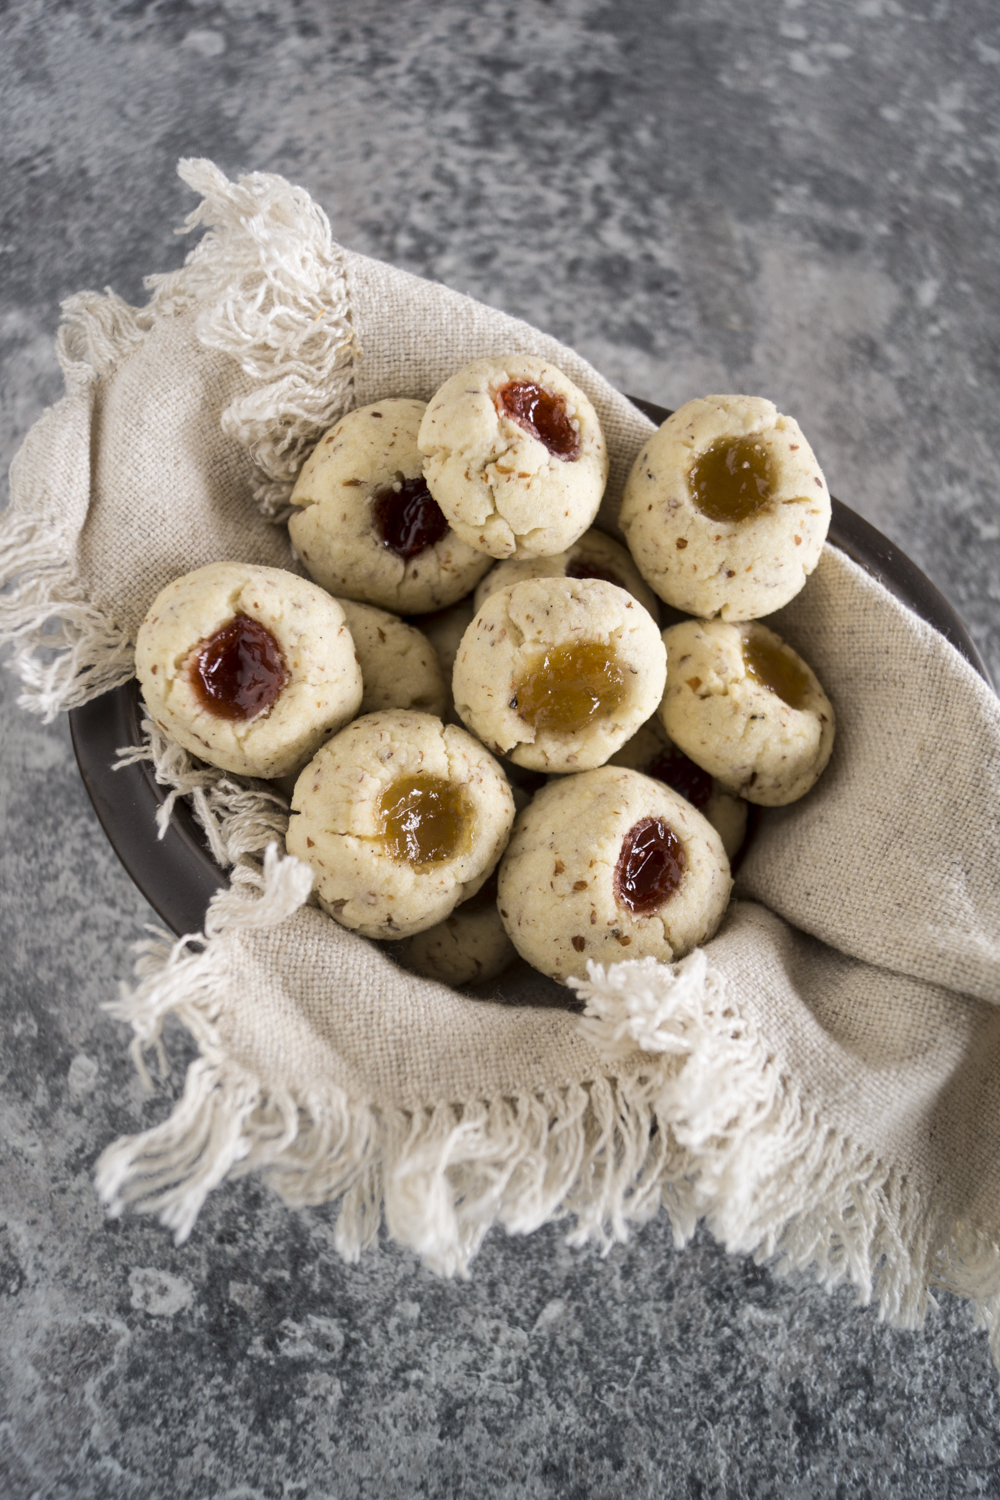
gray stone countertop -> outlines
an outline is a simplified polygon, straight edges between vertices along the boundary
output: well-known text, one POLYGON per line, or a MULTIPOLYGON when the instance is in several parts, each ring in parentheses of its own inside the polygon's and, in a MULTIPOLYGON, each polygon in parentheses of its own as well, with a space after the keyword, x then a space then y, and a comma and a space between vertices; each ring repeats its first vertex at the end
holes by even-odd
MULTIPOLYGON (((210 155, 228 173, 265 168, 303 183, 326 208, 342 242, 523 316, 575 346, 623 389, 670 406, 713 389, 763 392, 800 419, 837 494, 897 541, 953 601, 1000 681, 1000 513, 996 499, 1000 325, 997 171, 1000 148, 1000 14, 991 0, 703 0, 436 0, 119 0, 24 0, 0 7, 0 447, 5 465, 61 384, 51 349, 61 297, 104 284, 141 302, 143 274, 177 265, 186 246, 171 233, 194 204, 173 173, 179 155, 210 155)), ((107 846, 76 773, 65 721, 45 726, 16 709, 14 679, 4 673, 0 722, 3 1151, 0 1160, 0 1494, 6 1497, 241 1497, 640 1496, 931 1497, 1000 1494, 997 1376, 967 1307, 945 1296, 920 1332, 890 1330, 853 1300, 727 1255, 704 1233, 680 1253, 658 1220, 606 1257, 568 1249, 558 1225, 523 1241, 490 1235, 467 1284, 439 1281, 387 1240, 351 1267, 333 1252, 331 1211, 291 1212, 252 1179, 216 1190, 183 1248, 148 1219, 105 1220, 92 1192, 92 1163, 109 1140, 162 1118, 170 1098, 144 1095, 127 1054, 127 1033, 100 1010, 131 971, 130 947, 153 917, 107 846)), ((170 1048, 181 1077, 188 1043, 172 1032, 170 1048)))

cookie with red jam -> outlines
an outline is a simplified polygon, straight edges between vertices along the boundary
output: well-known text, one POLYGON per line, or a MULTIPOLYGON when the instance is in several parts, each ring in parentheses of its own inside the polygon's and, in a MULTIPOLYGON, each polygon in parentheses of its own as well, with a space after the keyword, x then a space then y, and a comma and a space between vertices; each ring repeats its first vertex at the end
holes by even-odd
POLYGON ((596 413, 588 397, 553 364, 523 354, 475 360, 451 377, 433 396, 421 421, 418 440, 428 486, 454 530, 468 545, 495 558, 550 556, 568 548, 594 522, 608 475, 608 451, 596 413))
POLYGON ((423 474, 423 458, 417 446, 417 433, 426 407, 423 402, 407 399, 388 399, 350 412, 322 437, 302 469, 290 498, 296 509, 288 521, 290 536, 310 576, 332 593, 404 615, 433 611, 455 602, 470 592, 489 567, 489 559, 457 536, 429 490, 423 474))
POLYGON ((229 772, 270 779, 297 772, 327 738, 356 715, 362 699, 362 676, 342 606, 317 585, 285 570, 224 561, 206 566, 173 581, 156 597, 140 627, 136 647, 136 671, 150 715, 163 732, 195 756, 229 772))
POLYGON ((518 817, 498 876, 498 910, 513 944, 530 964, 556 980, 586 976, 588 960, 609 964, 651 956, 665 964, 679 958, 715 934, 727 906, 732 883, 728 861, 717 832, 688 801, 658 781, 624 768, 606 766, 549 782, 518 817))

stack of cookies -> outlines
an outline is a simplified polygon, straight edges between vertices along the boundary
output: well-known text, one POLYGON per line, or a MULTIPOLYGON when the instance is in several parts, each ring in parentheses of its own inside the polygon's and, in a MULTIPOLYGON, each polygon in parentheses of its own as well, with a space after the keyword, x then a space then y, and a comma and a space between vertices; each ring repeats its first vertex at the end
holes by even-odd
POLYGON ((730 862, 744 838, 747 802, 778 806, 806 793, 832 752, 834 713, 812 670, 760 620, 793 598, 817 563, 831 516, 827 487, 799 427, 763 399, 713 396, 689 403, 651 437, 629 476, 619 520, 629 548, 592 528, 607 481, 607 447, 589 399, 553 365, 525 356, 477 360, 449 378, 428 403, 392 398, 349 413, 317 443, 292 492, 291 538, 310 578, 237 563, 214 564, 176 581, 156 599, 138 635, 137 670, 152 718, 192 754, 234 773, 286 782, 292 797, 287 849, 313 867, 318 904, 335 920, 369 938, 391 941, 408 967, 456 985, 490 981, 518 954, 558 981, 586 974, 588 960, 677 959, 716 932, 730 895, 730 862), (659 600, 691 617, 660 632, 659 600))

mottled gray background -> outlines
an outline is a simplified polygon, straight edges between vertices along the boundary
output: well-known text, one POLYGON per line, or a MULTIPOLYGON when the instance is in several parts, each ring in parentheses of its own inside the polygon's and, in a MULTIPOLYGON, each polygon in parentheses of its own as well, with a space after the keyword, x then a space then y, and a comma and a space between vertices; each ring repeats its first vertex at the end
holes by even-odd
MULTIPOLYGON (((311 189, 345 243, 478 296, 572 342, 622 388, 669 405, 718 389, 763 392, 801 419, 838 494, 899 542, 958 607, 1000 681, 1000 517, 995 500, 1000 289, 997 259, 1000 17, 995 0, 688 0, 374 1, 87 2, 0 0, 0 449, 5 463, 60 384, 51 350, 60 297, 104 284, 141 301, 143 274, 177 265, 185 246, 171 234, 193 203, 173 173, 180 154, 211 155, 226 171, 277 170, 311 189)), ((966 1307, 946 1297, 920 1333, 890 1331, 852 1301, 726 1255, 704 1235, 680 1254, 657 1222, 607 1258, 568 1250, 557 1227, 522 1242, 491 1236, 467 1285, 438 1282, 390 1243, 349 1269, 334 1255, 329 1212, 290 1213, 252 1181, 218 1190, 183 1249, 149 1221, 105 1222, 92 1194, 92 1163, 108 1140, 163 1117, 170 1097, 143 1095, 126 1055, 127 1034, 99 1009, 131 970, 130 946, 151 916, 106 845, 75 773, 65 722, 44 727, 18 712, 6 673, 0 721, 3 1139, 0 1187, 0 1490, 3 1497, 449 1497, 952 1497, 1000 1493, 997 1378, 966 1307)))

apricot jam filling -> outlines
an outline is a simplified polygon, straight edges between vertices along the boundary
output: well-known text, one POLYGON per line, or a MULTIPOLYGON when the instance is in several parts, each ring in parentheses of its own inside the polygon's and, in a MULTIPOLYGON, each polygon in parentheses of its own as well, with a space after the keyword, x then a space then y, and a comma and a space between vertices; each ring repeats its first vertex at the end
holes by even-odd
POLYGON ((384 546, 406 561, 436 544, 448 531, 448 522, 430 492, 423 476, 401 481, 399 488, 389 487, 375 493, 372 500, 372 516, 376 533, 384 546))
POLYGON ((775 485, 774 465, 768 446, 757 436, 738 438, 723 438, 716 441, 697 458, 688 473, 688 481, 694 505, 711 521, 739 523, 752 517, 768 503, 775 485))
POLYGON ((637 915, 646 916, 661 907, 674 893, 680 885, 686 865, 685 849, 670 826, 660 819, 647 817, 638 821, 625 835, 614 875, 614 893, 617 903, 637 915))
POLYGON ((571 422, 564 397, 547 390, 529 379, 512 380, 498 390, 495 399, 498 413, 511 418, 540 441, 552 455, 566 461, 573 461, 579 457, 581 445, 579 432, 571 422))
POLYGON ((385 788, 379 796, 376 811, 386 854, 391 858, 417 865, 436 863, 449 859, 463 850, 467 842, 472 805, 463 788, 444 778, 426 773, 400 777, 385 788))
POLYGON ((598 718, 611 716, 621 709, 626 697, 626 673, 610 648, 595 642, 582 642, 546 648, 517 682, 512 703, 520 717, 532 726, 537 733, 578 734, 598 718))
POLYGON ((747 676, 761 686, 772 692, 795 710, 803 710, 808 700, 810 685, 807 673, 794 659, 759 636, 752 635, 742 643, 742 654, 747 676))
POLYGON ((258 620, 240 613, 197 647, 191 666, 191 680, 197 697, 203 708, 219 719, 234 721, 250 721, 270 709, 286 685, 288 675, 281 650, 273 634, 258 620))

